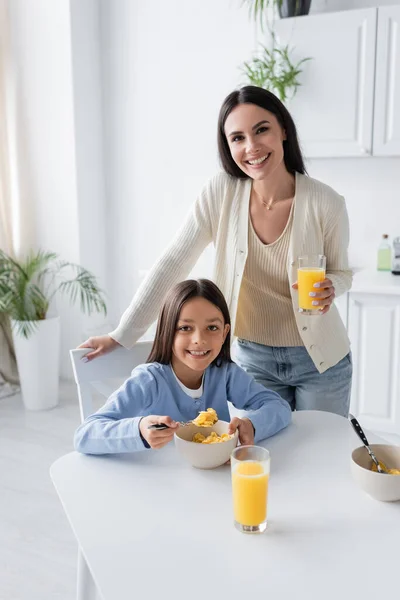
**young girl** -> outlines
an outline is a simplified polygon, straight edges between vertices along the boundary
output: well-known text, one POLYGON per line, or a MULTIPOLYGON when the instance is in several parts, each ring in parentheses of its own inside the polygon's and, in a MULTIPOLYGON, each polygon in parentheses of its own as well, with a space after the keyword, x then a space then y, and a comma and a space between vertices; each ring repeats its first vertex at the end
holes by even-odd
POLYGON ((230 355, 230 317, 226 302, 219 288, 209 280, 185 280, 178 284, 170 291, 161 310, 154 342, 147 364, 136 367, 127 381, 109 399, 103 408, 85 420, 75 432, 75 448, 80 452, 88 454, 122 453, 162 447, 171 441, 180 421, 193 420, 199 412, 211 408, 215 409, 220 420, 230 422, 229 434, 239 430, 239 439, 242 444, 252 444, 276 433, 290 423, 291 411, 289 404, 275 392, 265 388, 232 361, 230 355), (228 400, 237 408, 248 411, 246 417, 229 419, 228 400), (156 424, 167 424, 168 428, 159 430, 150 427, 156 424))

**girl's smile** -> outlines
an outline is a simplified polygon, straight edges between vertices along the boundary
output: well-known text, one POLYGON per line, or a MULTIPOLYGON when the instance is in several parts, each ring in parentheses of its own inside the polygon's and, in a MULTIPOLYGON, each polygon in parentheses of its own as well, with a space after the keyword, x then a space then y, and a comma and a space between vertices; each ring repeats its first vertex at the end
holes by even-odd
POLYGON ((197 359, 206 357, 209 354, 210 350, 199 351, 195 350, 187 350, 188 354, 192 357, 197 359))

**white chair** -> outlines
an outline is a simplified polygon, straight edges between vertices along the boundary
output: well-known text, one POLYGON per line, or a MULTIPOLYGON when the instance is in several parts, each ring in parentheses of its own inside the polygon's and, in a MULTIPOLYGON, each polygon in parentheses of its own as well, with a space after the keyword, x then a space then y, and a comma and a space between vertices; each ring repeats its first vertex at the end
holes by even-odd
MULTIPOLYGON (((116 388, 106 380, 126 380, 135 366, 145 363, 150 353, 152 346, 152 341, 143 341, 137 343, 132 349, 118 348, 110 353, 88 362, 83 362, 82 358, 88 353, 89 349, 78 349, 70 350, 70 354, 74 376, 78 391, 81 421, 94 412, 93 403, 93 391, 95 390, 107 398, 116 388)), ((96 600, 97 596, 95 584, 85 559, 80 549, 78 549, 77 582, 77 600, 96 600)))
POLYGON ((140 341, 132 349, 118 348, 110 353, 99 357, 89 362, 83 362, 82 359, 89 351, 87 348, 70 350, 70 354, 75 381, 78 389, 81 421, 94 412, 93 405, 93 391, 95 390, 107 398, 117 387, 108 384, 106 380, 113 379, 117 379, 124 380, 128 378, 133 368, 138 365, 145 363, 150 353, 152 346, 152 341, 140 341))

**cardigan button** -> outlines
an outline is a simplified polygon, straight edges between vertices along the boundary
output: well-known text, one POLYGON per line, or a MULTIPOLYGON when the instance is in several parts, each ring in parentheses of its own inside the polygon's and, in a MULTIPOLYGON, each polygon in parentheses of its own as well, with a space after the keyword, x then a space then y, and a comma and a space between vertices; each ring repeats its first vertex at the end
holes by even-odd
POLYGON ((301 330, 306 331, 307 329, 307 327, 305 326, 301 328, 303 329, 301 330))
POLYGON ((318 364, 321 366, 324 364, 324 361, 323 361, 318 364))

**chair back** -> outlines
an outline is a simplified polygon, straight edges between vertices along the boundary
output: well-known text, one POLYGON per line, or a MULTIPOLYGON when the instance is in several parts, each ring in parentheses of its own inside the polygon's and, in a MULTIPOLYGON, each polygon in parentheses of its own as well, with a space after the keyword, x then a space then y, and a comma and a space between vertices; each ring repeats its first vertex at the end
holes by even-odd
POLYGON ((128 378, 132 370, 137 366, 146 362, 151 350, 153 341, 142 341, 135 344, 132 349, 128 350, 120 346, 116 350, 87 362, 83 362, 82 359, 89 351, 87 348, 70 350, 70 354, 74 376, 78 391, 81 421, 84 421, 86 417, 94 412, 93 403, 93 394, 94 390, 100 393, 107 398, 115 389, 107 380, 114 379, 120 379, 124 380, 128 378))

